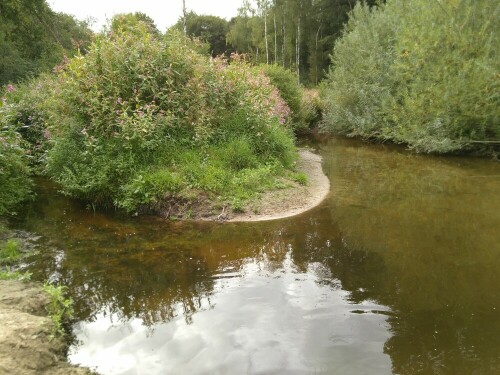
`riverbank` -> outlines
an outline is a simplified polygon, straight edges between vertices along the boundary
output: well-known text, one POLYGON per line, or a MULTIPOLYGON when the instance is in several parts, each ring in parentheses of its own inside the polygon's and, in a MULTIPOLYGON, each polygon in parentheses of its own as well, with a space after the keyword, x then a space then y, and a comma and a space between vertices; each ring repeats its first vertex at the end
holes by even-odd
POLYGON ((324 173, 322 169, 322 157, 306 149, 301 149, 299 152, 299 157, 296 168, 299 173, 303 173, 307 178, 307 183, 304 185, 297 182, 292 183, 288 188, 264 193, 257 203, 255 202, 243 212, 234 213, 228 220, 234 222, 245 222, 275 220, 289 217, 297 215, 307 211, 319 205, 328 195, 330 188, 330 183, 328 178, 324 173))
POLYGON ((283 178, 282 188, 262 192, 259 197, 248 201, 237 210, 227 204, 222 206, 215 204, 210 198, 202 196, 193 201, 183 202, 175 199, 170 202, 165 202, 155 213, 166 218, 184 220, 231 222, 250 222, 274 220, 290 217, 303 213, 319 205, 328 195, 330 188, 329 180, 322 170, 322 157, 307 149, 300 149, 295 168, 296 175, 304 176, 304 180, 295 181, 289 178, 283 178))
POLYGON ((52 320, 48 316, 45 306, 49 303, 49 297, 39 284, 10 280, 8 281, 0 281, 0 374, 39 375, 89 375, 93 373, 87 369, 73 366, 66 362, 65 353, 67 349, 67 342, 62 338, 53 336, 54 328, 52 320))

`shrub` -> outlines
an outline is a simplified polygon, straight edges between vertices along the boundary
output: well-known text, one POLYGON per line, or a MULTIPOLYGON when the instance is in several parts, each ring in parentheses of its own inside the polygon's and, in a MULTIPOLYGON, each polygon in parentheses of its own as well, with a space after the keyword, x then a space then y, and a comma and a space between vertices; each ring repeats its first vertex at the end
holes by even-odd
POLYGON ((8 129, 19 133, 24 141, 23 146, 26 150, 26 157, 33 172, 42 173, 47 151, 49 147, 49 143, 50 133, 47 129, 49 118, 58 108, 61 103, 55 101, 56 96, 53 94, 58 88, 58 83, 53 75, 44 74, 35 80, 25 82, 14 86, 10 85, 9 89, 4 93, 2 106, 0 109, 0 128, 8 129))
POLYGON ((1 245, 0 248, 0 264, 3 263, 12 263, 20 259, 21 255, 20 251, 19 250, 19 243, 15 240, 11 239, 6 242, 6 243, 1 245))
POLYGON ((199 189, 218 195, 224 195, 229 191, 226 181, 241 170, 276 163, 283 168, 290 167, 295 156, 292 132, 287 126, 290 110, 268 78, 261 71, 246 64, 236 55, 230 63, 222 59, 211 59, 198 53, 196 43, 173 31, 161 38, 139 28, 133 31, 118 29, 110 35, 100 35, 85 55, 69 60, 57 75, 58 90, 54 91, 56 105, 48 120, 52 148, 48 152, 47 172, 60 184, 66 194, 87 200, 98 205, 113 205, 131 211, 141 206, 154 206, 164 198, 181 194, 187 189, 199 189))
POLYGON ((321 100, 320 94, 318 89, 304 89, 302 94, 301 103, 301 117, 308 128, 312 128, 316 127, 319 123, 322 117, 323 108, 323 104, 321 100))
POLYGON ((365 5, 356 5, 343 36, 335 45, 332 65, 324 91, 326 107, 325 122, 327 128, 351 136, 373 137, 407 144, 418 151, 431 152, 446 152, 468 148, 476 142, 498 141, 500 137, 500 106, 498 94, 498 36, 495 27, 498 23, 498 6, 493 2, 485 0, 435 1, 416 0, 401 2, 392 0, 377 8, 370 9, 365 5))
POLYGON ((17 204, 25 200, 30 196, 32 183, 29 177, 29 170, 25 153, 21 145, 22 141, 17 133, 7 130, 0 133, 0 215, 12 213, 17 204))
POLYGON ((275 64, 273 65, 261 65, 261 68, 270 79, 272 84, 277 87, 279 93, 290 109, 294 128, 301 129, 308 126, 307 124, 302 116, 301 102, 302 98, 302 92, 303 90, 301 86, 298 82, 295 74, 289 70, 275 64))

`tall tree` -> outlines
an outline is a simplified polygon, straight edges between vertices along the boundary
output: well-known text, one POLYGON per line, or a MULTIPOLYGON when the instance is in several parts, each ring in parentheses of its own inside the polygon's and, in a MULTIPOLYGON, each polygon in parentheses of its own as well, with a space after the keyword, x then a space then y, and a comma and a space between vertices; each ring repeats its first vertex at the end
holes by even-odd
POLYGON ((226 36, 229 30, 229 23, 224 19, 219 17, 208 15, 198 15, 191 11, 174 25, 174 28, 181 29, 185 29, 186 34, 193 37, 196 37, 209 44, 209 50, 213 57, 231 52, 226 43, 226 36))
POLYGON ((34 75, 51 69, 62 60, 64 55, 73 55, 79 48, 83 53, 90 42, 92 33, 85 22, 78 21, 69 15, 52 11, 45 0, 1 0, 0 5, 0 85, 10 82, 15 82, 27 76, 34 75))
MULTIPOLYGON (((330 62, 329 58, 334 42, 341 34, 343 28, 348 19, 348 14, 359 0, 256 0, 250 1, 246 0, 238 15, 230 23, 227 41, 236 51, 250 54, 253 63, 268 63, 272 61, 296 72, 298 78, 303 82, 318 83, 324 76, 330 62), (272 28, 269 22, 272 18, 272 28)), ((378 1, 368 0, 368 5, 372 6, 378 1)))

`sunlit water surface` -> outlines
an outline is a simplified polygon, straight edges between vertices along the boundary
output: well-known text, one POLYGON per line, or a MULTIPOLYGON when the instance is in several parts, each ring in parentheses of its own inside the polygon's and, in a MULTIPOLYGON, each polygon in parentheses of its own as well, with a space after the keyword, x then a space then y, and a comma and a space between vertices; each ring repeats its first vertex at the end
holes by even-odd
POLYGON ((60 196, 53 185, 41 181, 38 198, 13 225, 42 236, 36 244, 40 251, 30 258, 26 266, 37 280, 59 281, 67 286, 74 301, 77 322, 73 327, 77 340, 68 353, 71 362, 91 367, 104 374, 500 374, 500 165, 495 162, 471 158, 418 156, 394 147, 364 144, 354 140, 330 139, 313 142, 324 159, 323 167, 333 186, 329 197, 320 207, 293 218, 269 222, 233 224, 170 222, 155 218, 129 218, 113 213, 95 212, 78 203, 60 196))

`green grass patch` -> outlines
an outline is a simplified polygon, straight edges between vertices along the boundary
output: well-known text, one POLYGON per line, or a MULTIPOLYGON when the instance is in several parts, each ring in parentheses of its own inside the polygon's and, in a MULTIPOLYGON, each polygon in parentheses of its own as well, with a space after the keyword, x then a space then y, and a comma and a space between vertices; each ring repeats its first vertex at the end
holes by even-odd
POLYGON ((22 257, 20 250, 18 240, 10 239, 4 244, 0 246, 0 263, 9 264, 14 262, 18 260, 22 257))
POLYGON ((301 172, 296 172, 298 173, 293 173, 292 176, 293 181, 294 181, 300 184, 301 185, 307 185, 308 181, 308 179, 305 173, 301 172))
POLYGON ((27 281, 31 280, 31 273, 27 272, 14 271, 8 270, 0 270, 0 280, 10 280, 27 281))

